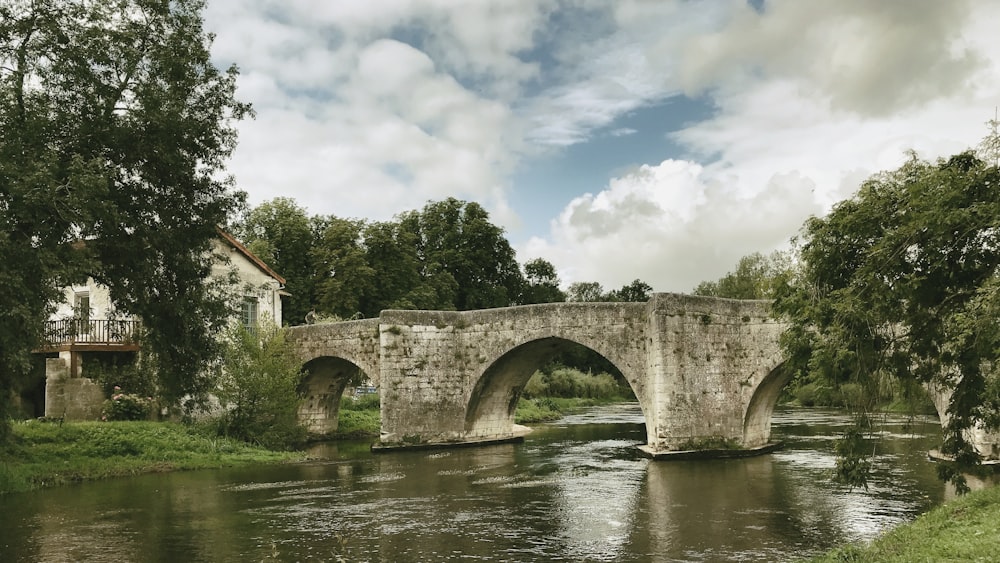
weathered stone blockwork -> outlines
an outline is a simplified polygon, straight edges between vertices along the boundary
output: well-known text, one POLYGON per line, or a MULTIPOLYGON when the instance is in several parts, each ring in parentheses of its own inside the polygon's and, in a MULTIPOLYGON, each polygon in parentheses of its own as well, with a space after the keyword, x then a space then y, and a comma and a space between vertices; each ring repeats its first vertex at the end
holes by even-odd
MULTIPOLYGON (((463 312, 384 311, 378 319, 291 329, 303 363, 310 369, 309 392, 325 401, 342 392, 352 365, 366 372, 381 389, 383 445, 426 445, 504 440, 514 436, 513 419, 517 399, 532 373, 570 341, 589 347, 616 364, 634 390, 645 414, 648 444, 653 451, 674 450, 717 437, 749 448, 767 443, 770 431, 770 414, 785 377, 778 367, 781 361, 778 339, 782 326, 770 318, 768 302, 741 301, 658 293, 647 303, 560 303, 463 312)), ((336 406, 312 405, 310 413, 315 427, 331 424, 320 420, 324 412, 336 419, 336 406)))
POLYGON ((352 377, 361 369, 377 386, 380 379, 379 361, 380 351, 379 324, 377 319, 362 320, 295 327, 289 330, 289 340, 293 343, 307 373, 299 387, 304 393, 305 399, 299 410, 299 416, 308 430, 315 434, 327 434, 336 430, 341 395, 352 377))
POLYGON ((48 358, 46 362, 45 413, 46 417, 61 418, 68 421, 95 420, 100 418, 105 397, 103 389, 89 378, 76 376, 71 376, 67 361, 62 358, 48 358))

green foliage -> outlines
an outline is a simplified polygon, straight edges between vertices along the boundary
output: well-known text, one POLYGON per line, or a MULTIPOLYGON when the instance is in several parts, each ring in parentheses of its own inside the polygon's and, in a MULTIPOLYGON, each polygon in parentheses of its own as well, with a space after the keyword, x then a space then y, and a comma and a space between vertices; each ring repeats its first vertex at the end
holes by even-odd
POLYGON ((137 395, 144 396, 154 396, 156 392, 156 378, 157 368, 150 357, 143 357, 133 353, 110 354, 106 353, 96 353, 83 355, 83 375, 98 384, 110 395, 121 389, 126 389, 137 395))
POLYGON ((616 399, 622 400, 634 398, 630 387, 606 373, 592 374, 565 367, 557 367, 549 372, 537 371, 526 385, 522 395, 526 398, 551 397, 574 398, 616 399))
POLYGON ((605 300, 605 296, 602 284, 595 282, 574 282, 569 286, 567 294, 567 300, 573 302, 600 302, 605 300))
POLYGON ((102 410, 102 420, 109 421, 135 421, 148 419, 154 407, 154 402, 151 396, 144 397, 130 393, 123 393, 119 387, 115 387, 111 396, 104 404, 102 410))
POLYGON ((648 301, 653 288, 641 280, 637 279, 617 290, 613 290, 605 293, 601 284, 594 282, 575 282, 568 287, 567 300, 573 302, 643 302, 648 301))
POLYGON ((774 297, 775 287, 791 274, 793 267, 791 253, 776 251, 768 255, 753 253, 740 259, 735 271, 728 273, 716 282, 702 281, 692 292, 697 295, 737 299, 770 299, 774 297))
POLYGON ((518 401, 515 413, 515 423, 521 424, 537 422, 543 422, 557 420, 565 415, 552 398, 546 397, 540 397, 535 399, 523 398, 518 401))
POLYGON ((652 292, 652 287, 639 279, 637 279, 630 283, 609 293, 606 300, 617 302, 644 302, 648 301, 652 292))
POLYGON ((361 395, 355 398, 343 396, 340 400, 340 411, 349 410, 359 411, 370 410, 379 410, 381 402, 379 394, 375 393, 371 393, 361 395))
POLYGON ((1000 520, 1000 487, 995 486, 974 492, 939 506, 917 517, 914 521, 902 524, 890 530, 867 545, 847 545, 810 560, 814 562, 852 562, 907 563, 919 561, 992 561, 996 559, 997 524, 1000 520))
POLYGON ((286 289, 291 294, 283 303, 283 317, 293 324, 300 324, 315 304, 315 271, 311 257, 311 250, 318 244, 320 223, 309 218, 305 210, 290 198, 279 197, 255 207, 233 226, 234 234, 247 245, 251 251, 287 280, 286 289))
POLYGON ((559 287, 560 282, 554 266, 549 262, 541 258, 537 258, 524 263, 524 270, 525 284, 518 304, 552 303, 566 301, 566 295, 559 287))
POLYGON ((872 460, 874 456, 874 441, 871 436, 872 426, 871 420, 864 414, 860 414, 855 419, 853 423, 835 443, 835 451, 838 457, 836 465, 835 476, 838 481, 852 486, 859 486, 867 489, 868 479, 872 466, 872 460))
POLYGON ((338 418, 338 426, 334 437, 351 439, 354 438, 377 437, 381 430, 380 407, 380 398, 378 394, 372 393, 355 397, 341 396, 338 418))
MULTIPOLYGON (((449 309, 466 310, 507 306, 515 302, 521 291, 524 281, 514 253, 501 228, 491 223, 487 212, 477 203, 448 198, 442 201, 428 203, 420 212, 410 212, 399 217, 402 228, 412 233, 417 249, 417 255, 423 267, 422 277, 444 277, 452 282, 445 285, 454 290, 449 309)), ((438 283, 431 282, 431 286, 440 287, 438 283)))
MULTIPOLYGON (((791 323, 781 340, 792 368, 802 377, 826 381, 834 386, 853 382, 862 388, 861 396, 874 400, 889 381, 912 383, 934 382, 952 390, 943 451, 956 459, 948 475, 959 475, 958 468, 975 466, 977 457, 964 432, 976 424, 997 422, 998 405, 991 394, 1000 347, 1000 328, 995 321, 1000 310, 998 271, 1000 264, 1000 199, 995 188, 1000 184, 1000 172, 967 152, 933 164, 913 158, 896 170, 876 175, 864 183, 856 196, 837 205, 827 217, 810 219, 803 229, 799 269, 775 289, 775 310, 791 323)), ((865 466, 846 464, 849 474, 865 466)), ((855 456, 859 450, 848 446, 843 453, 855 456)), ((862 414, 874 405, 861 405, 862 414)))
POLYGON ((0 289, 8 306, 0 316, 0 410, 4 410, 11 387, 28 365, 27 356, 40 342, 40 330, 61 287, 90 276, 107 287, 120 311, 141 317, 148 332, 147 347, 161 362, 159 389, 170 399, 205 393, 209 382, 202 369, 218 352, 214 335, 229 312, 224 301, 202 283, 211 269, 210 243, 230 212, 243 202, 220 172, 237 139, 233 122, 247 115, 251 108, 234 100, 236 68, 221 71, 212 64, 209 49, 211 38, 202 28, 201 0, 36 1, 0 4, 0 239, 0 289))
POLYGON ((57 424, 31 420, 15 423, 12 428, 13 439, 0 448, 0 494, 22 491, 80 481, 180 469, 214 468, 259 463, 271 463, 301 458, 301 454, 267 451, 236 440, 222 438, 200 427, 170 423, 148 422, 85 422, 57 424))
POLYGON ((298 411, 301 401, 297 388, 301 379, 300 368, 285 337, 285 330, 265 321, 253 332, 239 324, 231 327, 227 334, 222 371, 218 386, 218 397, 224 409, 219 421, 219 428, 223 434, 271 448, 287 447, 302 442, 306 430, 299 424, 298 411))

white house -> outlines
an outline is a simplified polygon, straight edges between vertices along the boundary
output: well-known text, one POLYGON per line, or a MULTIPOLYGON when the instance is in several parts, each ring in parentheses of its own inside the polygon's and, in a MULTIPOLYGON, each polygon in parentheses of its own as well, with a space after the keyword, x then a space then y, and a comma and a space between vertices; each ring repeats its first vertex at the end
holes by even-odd
MULTIPOLYGON (((44 415, 69 419, 96 419, 105 398, 103 390, 82 372, 84 354, 135 354, 139 348, 132 338, 139 324, 138 319, 116 313, 107 288, 88 278, 86 283, 65 288, 63 301, 57 305, 46 326, 47 345, 36 352, 46 355, 45 368, 44 415)), ((267 316, 280 326, 282 319, 281 295, 288 295, 284 290, 285 280, 231 235, 220 228, 212 250, 214 256, 224 256, 229 260, 216 260, 209 277, 226 279, 234 272, 238 281, 233 287, 233 299, 240 301, 237 321, 251 327, 267 316)))

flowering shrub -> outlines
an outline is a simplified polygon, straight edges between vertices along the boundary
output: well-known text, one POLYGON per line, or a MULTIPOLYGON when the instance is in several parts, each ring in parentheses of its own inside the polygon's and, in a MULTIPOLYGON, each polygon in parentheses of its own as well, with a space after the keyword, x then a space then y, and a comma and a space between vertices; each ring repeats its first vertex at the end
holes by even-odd
POLYGON ((122 393, 120 386, 114 386, 114 392, 109 400, 105 401, 102 411, 102 420, 111 421, 136 420, 144 420, 148 418, 153 408, 153 401, 152 397, 142 397, 136 394, 122 393))

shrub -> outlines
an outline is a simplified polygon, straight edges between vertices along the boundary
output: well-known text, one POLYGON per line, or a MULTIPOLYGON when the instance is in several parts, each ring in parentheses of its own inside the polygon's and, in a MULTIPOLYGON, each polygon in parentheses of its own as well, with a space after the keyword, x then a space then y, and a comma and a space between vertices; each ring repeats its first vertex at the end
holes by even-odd
POLYGON ((355 398, 342 396, 340 402, 340 410, 347 410, 358 411, 373 410, 377 411, 380 410, 380 396, 376 392, 359 396, 355 398))
POLYGON ((105 402, 102 409, 102 420, 109 421, 124 421, 147 420, 152 412, 154 402, 152 397, 144 397, 134 394, 121 392, 121 388, 116 386, 110 399, 105 402))
POLYGON ((304 441, 306 432, 299 422, 298 410, 302 400, 298 392, 300 368, 285 337, 285 330, 269 322, 264 322, 253 332, 240 325, 230 328, 225 342, 222 371, 218 387, 218 397, 224 410, 219 420, 219 433, 271 448, 286 448, 304 441))

